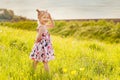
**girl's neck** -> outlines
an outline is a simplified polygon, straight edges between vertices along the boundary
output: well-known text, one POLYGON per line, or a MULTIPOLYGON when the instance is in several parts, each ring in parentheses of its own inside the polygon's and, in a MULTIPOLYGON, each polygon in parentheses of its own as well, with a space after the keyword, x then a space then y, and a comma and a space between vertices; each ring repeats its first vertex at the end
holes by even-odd
POLYGON ((38 25, 43 26, 45 26, 45 24, 38 22, 38 25))
POLYGON ((39 27, 41 26, 42 27, 49 28, 44 24, 42 24, 38 19, 38 23, 39 27))

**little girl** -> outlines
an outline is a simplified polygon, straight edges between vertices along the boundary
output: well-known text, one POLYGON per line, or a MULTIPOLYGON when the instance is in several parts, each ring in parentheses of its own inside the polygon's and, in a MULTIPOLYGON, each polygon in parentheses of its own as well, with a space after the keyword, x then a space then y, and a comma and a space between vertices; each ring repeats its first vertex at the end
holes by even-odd
POLYGON ((31 54, 30 52, 30 57, 33 61, 33 67, 35 70, 38 62, 40 62, 38 61, 43 62, 45 70, 49 72, 49 70, 48 61, 49 61, 55 58, 54 56, 54 52, 51 41, 50 35, 47 29, 47 28, 51 28, 54 27, 54 24, 52 19, 50 15, 47 11, 41 11, 37 9, 36 11, 38 12, 38 24, 37 31, 37 35, 34 46, 33 47, 31 54), (49 24, 47 23, 50 22, 49 24))

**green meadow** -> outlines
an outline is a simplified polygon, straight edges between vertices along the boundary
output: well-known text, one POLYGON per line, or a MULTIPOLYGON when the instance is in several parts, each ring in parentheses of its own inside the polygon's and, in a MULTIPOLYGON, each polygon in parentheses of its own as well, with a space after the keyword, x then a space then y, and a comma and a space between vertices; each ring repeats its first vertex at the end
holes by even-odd
POLYGON ((55 59, 49 62, 50 72, 49 74, 44 71, 44 67, 42 63, 40 62, 37 67, 36 71, 33 72, 32 66, 32 62, 33 62, 29 57, 31 51, 35 40, 36 34, 37 33, 35 30, 36 26, 37 26, 36 22, 16 22, 12 23, 8 22, 4 22, 0 23, 0 80, 120 80, 120 34, 120 23, 106 22, 103 20, 96 22, 92 21, 88 22, 78 22, 80 21, 72 22, 65 22, 63 21, 59 22, 55 22, 56 26, 48 31, 51 33, 52 44, 54 49, 55 59))

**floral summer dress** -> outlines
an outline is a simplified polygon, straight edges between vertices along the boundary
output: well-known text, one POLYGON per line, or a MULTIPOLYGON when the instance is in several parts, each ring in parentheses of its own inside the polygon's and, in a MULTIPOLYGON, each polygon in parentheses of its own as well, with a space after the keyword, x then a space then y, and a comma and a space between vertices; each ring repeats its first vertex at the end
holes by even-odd
MULTIPOLYGON (((54 51, 52 46, 50 34, 49 34, 47 29, 45 30, 47 31, 42 33, 42 37, 40 41, 37 43, 35 43, 30 54, 30 57, 31 59, 36 61, 47 62, 53 59, 54 59, 54 51)), ((45 27, 46 27, 46 26, 45 25, 45 27)))

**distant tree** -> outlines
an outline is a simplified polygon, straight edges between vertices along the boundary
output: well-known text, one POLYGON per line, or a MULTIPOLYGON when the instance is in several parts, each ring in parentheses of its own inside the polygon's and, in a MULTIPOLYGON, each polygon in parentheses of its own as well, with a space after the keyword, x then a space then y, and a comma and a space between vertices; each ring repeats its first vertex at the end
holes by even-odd
POLYGON ((30 20, 25 17, 15 15, 13 11, 11 10, 4 9, 0 9, 0 21, 17 21, 26 20, 30 20))
POLYGON ((6 19, 11 20, 13 18, 14 14, 15 13, 11 10, 4 9, 0 9, 1 13, 0 15, 0 19, 6 19))

